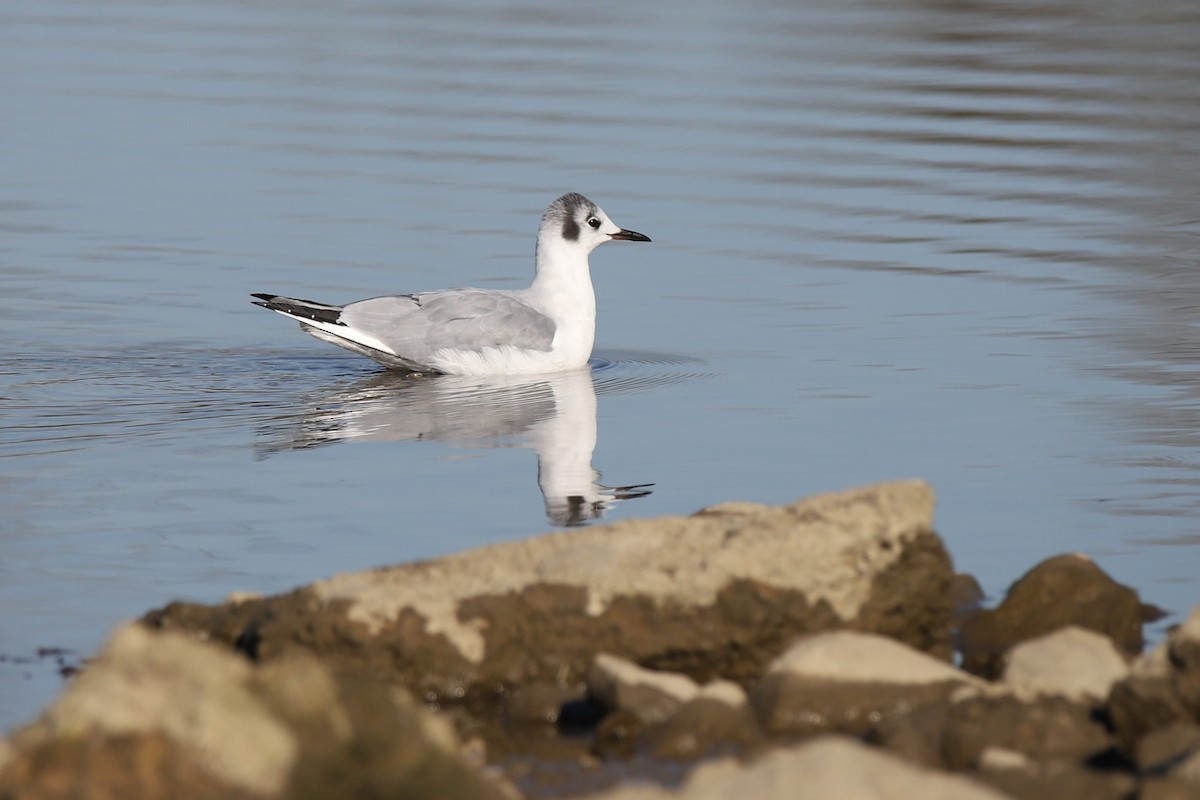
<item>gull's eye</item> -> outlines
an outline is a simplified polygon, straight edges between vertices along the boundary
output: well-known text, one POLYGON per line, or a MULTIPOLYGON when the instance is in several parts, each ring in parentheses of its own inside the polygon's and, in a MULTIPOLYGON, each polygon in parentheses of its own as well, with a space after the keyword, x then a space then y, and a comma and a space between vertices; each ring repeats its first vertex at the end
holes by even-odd
POLYGON ((588 218, 587 223, 590 227, 594 229, 598 229, 601 223, 599 219, 593 216, 588 218))

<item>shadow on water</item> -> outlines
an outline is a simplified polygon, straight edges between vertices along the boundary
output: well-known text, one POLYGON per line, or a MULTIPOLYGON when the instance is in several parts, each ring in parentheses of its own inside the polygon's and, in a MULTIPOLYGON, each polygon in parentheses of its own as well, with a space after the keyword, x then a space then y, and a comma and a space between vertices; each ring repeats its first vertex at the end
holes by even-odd
POLYGON ((302 399, 303 409, 299 414, 275 418, 260 425, 256 451, 261 458, 288 451, 306 450, 337 442, 435 442, 468 449, 519 447, 533 449, 537 458, 537 479, 550 523, 565 527, 579 526, 600 518, 613 503, 650 495, 652 482, 608 487, 591 463, 597 442, 597 394, 618 394, 648 391, 658 386, 703 377, 703 373, 692 369, 698 362, 676 357, 620 352, 593 359, 589 369, 553 375, 495 377, 491 378, 447 376, 417 377, 388 372, 371 375, 336 390, 311 392, 302 399), (663 370, 666 365, 684 369, 663 370))

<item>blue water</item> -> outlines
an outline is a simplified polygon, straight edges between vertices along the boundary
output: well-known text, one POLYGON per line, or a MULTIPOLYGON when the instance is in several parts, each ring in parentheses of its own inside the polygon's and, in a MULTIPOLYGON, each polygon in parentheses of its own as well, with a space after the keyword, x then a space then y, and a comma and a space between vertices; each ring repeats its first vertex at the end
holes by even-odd
POLYGON ((993 597, 1043 557, 1079 550, 1176 616, 1200 602, 1200 337, 1200 55, 1200 8, 1188 0, 1103 5, 1068 1, 900 5, 863 1, 658 6, 613 1, 599 6, 377 3, 14 1, 0 7, 0 727, 25 721, 62 686, 45 646, 90 654, 115 623, 177 598, 215 602, 233 590, 275 592, 337 572, 426 557, 571 524, 688 512, 730 498, 781 504, 811 493, 900 477, 927 477, 939 492, 938 525, 960 568, 975 573, 993 597), (596 360, 591 375, 494 385, 401 381, 248 303, 252 290, 343 302, 381 293, 470 285, 501 288, 528 285, 538 215, 563 191, 585 192, 620 225, 650 234, 653 245, 607 245, 592 255, 599 310, 596 360))

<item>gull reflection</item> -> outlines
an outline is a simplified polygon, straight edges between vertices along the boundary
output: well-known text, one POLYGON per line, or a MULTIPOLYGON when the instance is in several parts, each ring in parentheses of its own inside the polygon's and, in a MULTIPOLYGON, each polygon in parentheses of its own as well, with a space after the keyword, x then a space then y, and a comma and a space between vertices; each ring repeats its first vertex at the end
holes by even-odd
POLYGON ((537 478, 550 522, 559 526, 578 526, 599 518, 612 503, 650 495, 650 484, 609 487, 600 483, 600 474, 591 464, 597 440, 597 398, 590 369, 554 375, 485 378, 448 376, 417 378, 388 373, 374 375, 338 392, 313 398, 300 416, 275 420, 263 431, 268 441, 257 449, 260 454, 309 448, 339 441, 435 441, 465 448, 530 447, 537 455, 537 478))

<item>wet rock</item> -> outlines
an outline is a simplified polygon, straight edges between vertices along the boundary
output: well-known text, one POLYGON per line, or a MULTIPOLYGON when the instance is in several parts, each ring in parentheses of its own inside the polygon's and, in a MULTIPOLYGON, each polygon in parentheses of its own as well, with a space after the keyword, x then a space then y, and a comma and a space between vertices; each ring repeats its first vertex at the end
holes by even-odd
POLYGON ((632 714, 645 723, 659 722, 670 716, 700 692, 700 686, 686 675, 644 669, 625 659, 602 652, 596 656, 587 676, 587 686, 590 699, 609 711, 622 710, 632 714))
POLYGON ((605 716, 596 729, 593 741, 592 750, 595 755, 607 759, 627 759, 637 754, 643 747, 643 735, 648 726, 644 720, 630 710, 619 710, 605 716))
POLYGON ((913 707, 946 699, 961 687, 983 685, 975 677, 891 639, 876 635, 844 631, 819 634, 800 640, 771 664, 766 674, 753 691, 753 704, 768 732, 807 735, 829 731, 860 735, 889 715, 909 712, 913 707))
POLYGON ((1061 555, 1039 563, 1011 587, 1005 599, 997 609, 978 611, 964 623, 960 636, 963 669, 990 679, 997 678, 1003 671, 1003 657, 1014 645, 1069 625, 1076 625, 1108 636, 1124 657, 1131 658, 1140 653, 1143 645, 1142 631, 1143 607, 1135 591, 1117 583, 1090 559, 1081 555, 1061 555))
POLYGON ((393 795, 500 799, 505 793, 460 762, 454 732, 400 692, 361 673, 341 676, 310 657, 295 656, 258 668, 236 654, 177 634, 153 633, 138 625, 121 629, 104 650, 40 719, 11 737, 8 760, 0 772, 0 796, 44 798, 291 798, 393 795))
POLYGON ((625 787, 591 796, 591 800, 726 800, 737 796, 758 800, 825 800, 832 798, 847 800, 1002 800, 1008 796, 965 777, 941 773, 908 764, 897 758, 845 737, 823 736, 796 747, 776 749, 747 764, 728 758, 702 764, 694 770, 679 790, 645 786, 625 787))
POLYGON ((222 641, 263 662, 300 649, 393 677, 429 702, 460 704, 478 711, 493 704, 497 692, 533 681, 569 684, 582 680, 596 653, 609 652, 651 669, 681 672, 700 682, 722 677, 748 683, 799 634, 841 628, 877 631, 948 659, 950 652, 949 558, 932 528, 933 493, 923 482, 905 481, 820 496, 781 508, 739 503, 716 506, 687 518, 640 520, 499 544, 438 560, 339 576, 286 595, 211 607, 177 603, 145 617, 156 628, 187 630, 222 641))
POLYGON ((1003 682, 1020 695, 1035 697, 1039 695, 1058 695, 1077 702, 1095 704, 1107 699, 1114 684, 1128 676, 1129 668, 1108 637, 1074 626, 1066 626, 1046 635, 1019 643, 1008 655, 1003 682))

